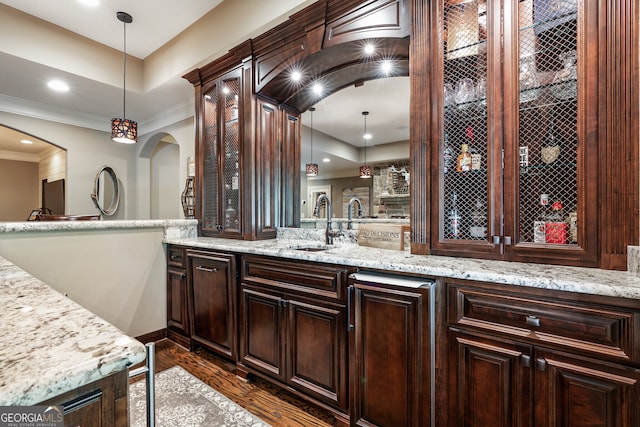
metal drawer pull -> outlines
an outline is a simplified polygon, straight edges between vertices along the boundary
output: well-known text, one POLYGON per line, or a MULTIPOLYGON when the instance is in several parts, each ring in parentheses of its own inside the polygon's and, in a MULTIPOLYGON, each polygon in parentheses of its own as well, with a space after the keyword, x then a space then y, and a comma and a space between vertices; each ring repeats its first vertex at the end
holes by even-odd
POLYGON ((196 266, 196 269, 201 271, 213 273, 217 272, 219 270, 216 268, 211 268, 200 265, 196 266))
POLYGON ((535 316, 532 316, 530 315, 526 317, 526 323, 528 326, 539 327, 540 327, 540 319, 535 316))
POLYGON ((354 288, 353 284, 347 288, 347 331, 351 331, 354 330, 354 326, 351 322, 352 302, 352 290, 356 289, 354 288))
POLYGON ((171 255, 170 258, 172 260, 180 260, 181 258, 181 256, 179 255, 171 255))

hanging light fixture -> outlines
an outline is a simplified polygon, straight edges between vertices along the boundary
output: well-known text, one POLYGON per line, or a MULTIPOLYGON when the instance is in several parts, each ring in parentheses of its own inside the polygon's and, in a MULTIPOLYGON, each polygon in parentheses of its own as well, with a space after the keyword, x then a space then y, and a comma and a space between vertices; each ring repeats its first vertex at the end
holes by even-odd
POLYGON ((111 139, 116 142, 128 144, 132 144, 137 142, 137 122, 126 118, 126 24, 132 22, 132 17, 128 13, 122 12, 117 12, 117 19, 123 22, 124 32, 124 44, 123 55, 124 59, 123 74, 123 114, 122 118, 113 118, 111 121, 111 139))
POLYGON ((313 176, 317 176, 319 171, 317 164, 313 163, 313 112, 315 111, 315 107, 311 107, 309 108, 311 120, 310 133, 310 149, 311 147, 310 156, 310 163, 306 164, 306 175, 311 177, 313 176))
POLYGON ((364 132, 363 136, 364 142, 364 165, 360 167, 360 171, 359 174, 360 178, 372 178, 373 172, 372 168, 369 165, 368 167, 366 157, 367 149, 366 140, 370 137, 367 133, 367 117, 370 113, 367 111, 363 111, 362 114, 364 118, 364 132))

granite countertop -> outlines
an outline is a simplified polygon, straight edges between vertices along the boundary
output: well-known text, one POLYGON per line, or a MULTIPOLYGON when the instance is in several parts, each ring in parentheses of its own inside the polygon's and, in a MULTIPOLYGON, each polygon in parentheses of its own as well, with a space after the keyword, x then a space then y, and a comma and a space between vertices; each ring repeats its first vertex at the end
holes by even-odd
POLYGON ((88 230, 108 230, 121 229, 154 228, 177 229, 180 233, 176 237, 196 236, 197 220, 193 219, 176 219, 174 220, 110 220, 88 221, 36 221, 14 222, 0 222, 0 233, 46 232, 55 231, 88 230))
POLYGON ((0 406, 22 406, 33 405, 122 370, 145 359, 145 348, 142 344, 21 269, 0 256, 0 323, 2 330, 0 341, 0 406))
POLYGON ((182 239, 165 239, 165 243, 227 251, 273 256, 285 258, 329 263, 397 272, 418 274, 422 276, 455 278, 548 289, 627 298, 640 300, 640 274, 627 272, 604 270, 593 268, 574 267, 453 257, 416 255, 408 252, 373 248, 360 246, 347 239, 323 251, 311 252, 294 249, 306 246, 323 246, 323 230, 299 230, 305 234, 302 239, 279 238, 270 240, 248 241, 202 237, 182 239))

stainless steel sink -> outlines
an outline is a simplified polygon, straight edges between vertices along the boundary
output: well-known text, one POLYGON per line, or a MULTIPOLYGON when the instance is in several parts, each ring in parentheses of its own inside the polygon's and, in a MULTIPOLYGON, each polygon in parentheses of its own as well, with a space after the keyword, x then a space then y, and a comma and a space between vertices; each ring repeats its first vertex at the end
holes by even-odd
POLYGON ((295 245, 288 248, 292 250, 311 252, 316 252, 325 251, 333 248, 333 246, 327 245, 295 245))

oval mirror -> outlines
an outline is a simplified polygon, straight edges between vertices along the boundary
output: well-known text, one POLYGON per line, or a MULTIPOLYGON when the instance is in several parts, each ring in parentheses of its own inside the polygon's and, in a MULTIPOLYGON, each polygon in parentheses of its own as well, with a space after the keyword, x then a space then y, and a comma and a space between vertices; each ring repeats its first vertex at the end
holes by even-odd
POLYGON ((91 198, 101 213, 106 216, 111 216, 115 214, 118 208, 119 202, 119 190, 118 179, 113 168, 104 165, 97 174, 95 178, 93 192, 91 198))

